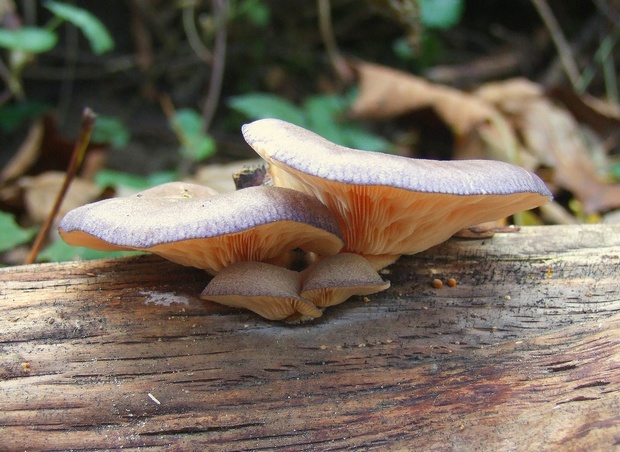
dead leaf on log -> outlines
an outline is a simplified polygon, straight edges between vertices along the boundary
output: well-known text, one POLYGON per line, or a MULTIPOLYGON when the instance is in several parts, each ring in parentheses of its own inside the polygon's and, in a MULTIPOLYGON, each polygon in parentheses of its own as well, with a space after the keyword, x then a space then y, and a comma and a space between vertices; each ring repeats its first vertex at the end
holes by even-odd
POLYGON ((543 164, 553 169, 553 183, 571 192, 583 204, 585 211, 589 213, 609 210, 620 207, 620 184, 610 184, 605 182, 598 167, 606 168, 605 153, 601 142, 589 129, 582 127, 568 111, 556 105, 546 97, 539 85, 520 79, 516 79, 485 86, 477 91, 477 95, 493 104, 502 112, 510 116, 512 124, 522 138, 524 146, 543 164), (604 162, 597 167, 595 160, 604 162))

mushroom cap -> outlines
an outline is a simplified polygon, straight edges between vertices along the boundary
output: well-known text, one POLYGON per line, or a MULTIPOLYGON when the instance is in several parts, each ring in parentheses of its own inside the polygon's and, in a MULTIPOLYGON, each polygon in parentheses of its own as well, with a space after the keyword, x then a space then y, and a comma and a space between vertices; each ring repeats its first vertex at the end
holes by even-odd
POLYGON ((299 295, 301 284, 301 277, 299 273, 280 267, 261 262, 238 262, 223 269, 214 277, 201 294, 201 298, 229 306, 248 309, 270 320, 278 320, 301 317, 306 318, 316 318, 322 316, 322 311, 308 301, 303 299, 299 295))
POLYGON ((354 295, 367 295, 381 291, 390 287, 390 282, 382 280, 369 261, 360 255, 349 253, 342 253, 324 258, 314 264, 303 273, 302 281, 301 297, 313 302, 317 306, 322 308, 342 303, 354 295))
POLYGON ((343 244, 336 221, 323 204, 307 194, 285 188, 260 186, 214 196, 199 196, 193 197, 136 195, 131 197, 110 199, 82 206, 67 213, 58 226, 60 235, 69 244, 103 250, 133 249, 156 253, 174 262, 215 272, 232 263, 244 260, 262 261, 276 258, 290 249, 299 248, 322 255, 330 255, 338 252, 343 244))
POLYGON ((459 230, 472 225, 494 220, 542 205, 550 200, 551 194, 541 179, 524 169, 504 162, 485 160, 442 161, 424 160, 357 150, 337 145, 307 130, 284 121, 273 119, 263 119, 242 126, 243 135, 252 148, 269 163, 274 185, 292 188, 310 194, 323 202, 336 217, 345 240, 344 252, 361 254, 372 260, 383 261, 395 260, 400 254, 414 254, 446 240, 459 230))
POLYGON ((134 197, 141 198, 145 197, 162 198, 178 198, 182 199, 195 198, 203 198, 218 195, 218 191, 208 186, 185 182, 177 181, 175 182, 170 182, 158 185, 142 191, 134 195, 134 197))

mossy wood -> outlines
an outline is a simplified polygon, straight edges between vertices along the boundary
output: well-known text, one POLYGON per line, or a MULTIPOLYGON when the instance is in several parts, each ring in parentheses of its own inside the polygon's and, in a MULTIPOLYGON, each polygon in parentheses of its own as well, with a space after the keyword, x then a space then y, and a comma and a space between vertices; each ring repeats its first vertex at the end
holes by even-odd
POLYGON ((308 450, 362 447, 368 449, 485 450, 610 450, 620 442, 620 226, 534 227, 475 241, 453 239, 417 256, 401 258, 384 276, 392 281, 391 288, 366 300, 357 298, 327 310, 323 317, 309 324, 293 325, 267 321, 254 314, 199 300, 198 296, 210 277, 201 271, 172 264, 153 256, 75 263, 37 265, 0 269, 0 450, 99 449, 173 446, 173 450, 228 449, 271 449, 308 450), (431 280, 456 278, 457 287, 432 288, 431 280))

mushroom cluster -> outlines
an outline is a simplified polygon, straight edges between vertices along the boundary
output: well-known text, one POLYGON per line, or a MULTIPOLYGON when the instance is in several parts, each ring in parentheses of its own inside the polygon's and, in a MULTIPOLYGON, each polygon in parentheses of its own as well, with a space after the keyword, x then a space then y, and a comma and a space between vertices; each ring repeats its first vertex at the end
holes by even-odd
POLYGON ((380 277, 367 260, 357 254, 341 253, 323 258, 301 272, 292 271, 288 269, 261 262, 244 261, 236 263, 221 270, 211 281, 201 294, 201 298, 234 307, 243 307, 253 311, 265 318, 273 320, 285 319, 290 322, 302 321, 320 317, 324 308, 338 304, 355 295, 367 295, 387 289, 391 284, 380 277))
POLYGON ((301 127, 277 119, 263 119, 244 125, 241 130, 247 142, 269 165, 269 176, 274 185, 243 188, 233 193, 219 194, 206 187, 182 182, 164 184, 130 197, 100 201, 69 211, 59 224, 59 234, 69 244, 103 250, 141 250, 155 253, 174 262, 203 269, 215 275, 200 297, 230 306, 247 308, 269 319, 305 320, 320 317, 325 307, 340 303, 354 295, 366 295, 386 289, 390 285, 378 276, 377 271, 395 261, 400 255, 417 253, 444 241, 463 228, 537 207, 549 201, 551 193, 537 176, 517 166, 489 160, 434 161, 365 152, 337 145, 301 127), (293 250, 304 250, 309 267, 300 272, 286 268, 287 257, 293 250))

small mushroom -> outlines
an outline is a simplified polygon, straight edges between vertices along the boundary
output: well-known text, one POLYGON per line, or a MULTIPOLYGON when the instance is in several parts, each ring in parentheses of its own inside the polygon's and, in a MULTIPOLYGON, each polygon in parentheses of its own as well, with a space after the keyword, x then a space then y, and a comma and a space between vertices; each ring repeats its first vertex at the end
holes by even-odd
POLYGON ((248 309, 268 319, 273 320, 308 318, 319 318, 323 312, 310 302, 300 297, 301 279, 300 273, 270 264, 259 262, 238 262, 221 270, 210 282, 201 294, 201 298, 219 303, 228 306, 248 309))
POLYGON ((289 250, 298 248, 324 256, 337 253, 343 245, 336 221, 323 204, 307 194, 285 188, 260 186, 214 196, 187 183, 184 190, 179 191, 179 186, 172 187, 172 192, 160 188, 130 197, 109 199, 79 207, 66 214, 59 224, 59 234, 68 244, 102 250, 134 249, 151 252, 183 265, 198 267, 214 273, 236 261, 265 261, 277 258, 289 250))
POLYGON ((301 293, 301 297, 313 302, 315 306, 322 308, 339 304, 345 301, 353 295, 368 295, 390 288, 390 282, 382 279, 367 260, 360 255, 349 253, 342 253, 324 258, 314 264, 303 273, 303 281, 301 293))
POLYGON ((504 162, 483 160, 451 161, 431 161, 356 150, 337 145, 301 127, 277 119, 264 119, 242 126, 243 135, 252 148, 268 162, 274 185, 296 189, 312 195, 324 203, 337 218, 345 240, 344 251, 363 255, 372 262, 374 268, 379 269, 394 261, 402 254, 414 254, 446 240, 459 230, 472 225, 505 217, 520 211, 535 208, 549 201, 552 195, 543 182, 535 175, 522 168, 504 162))

